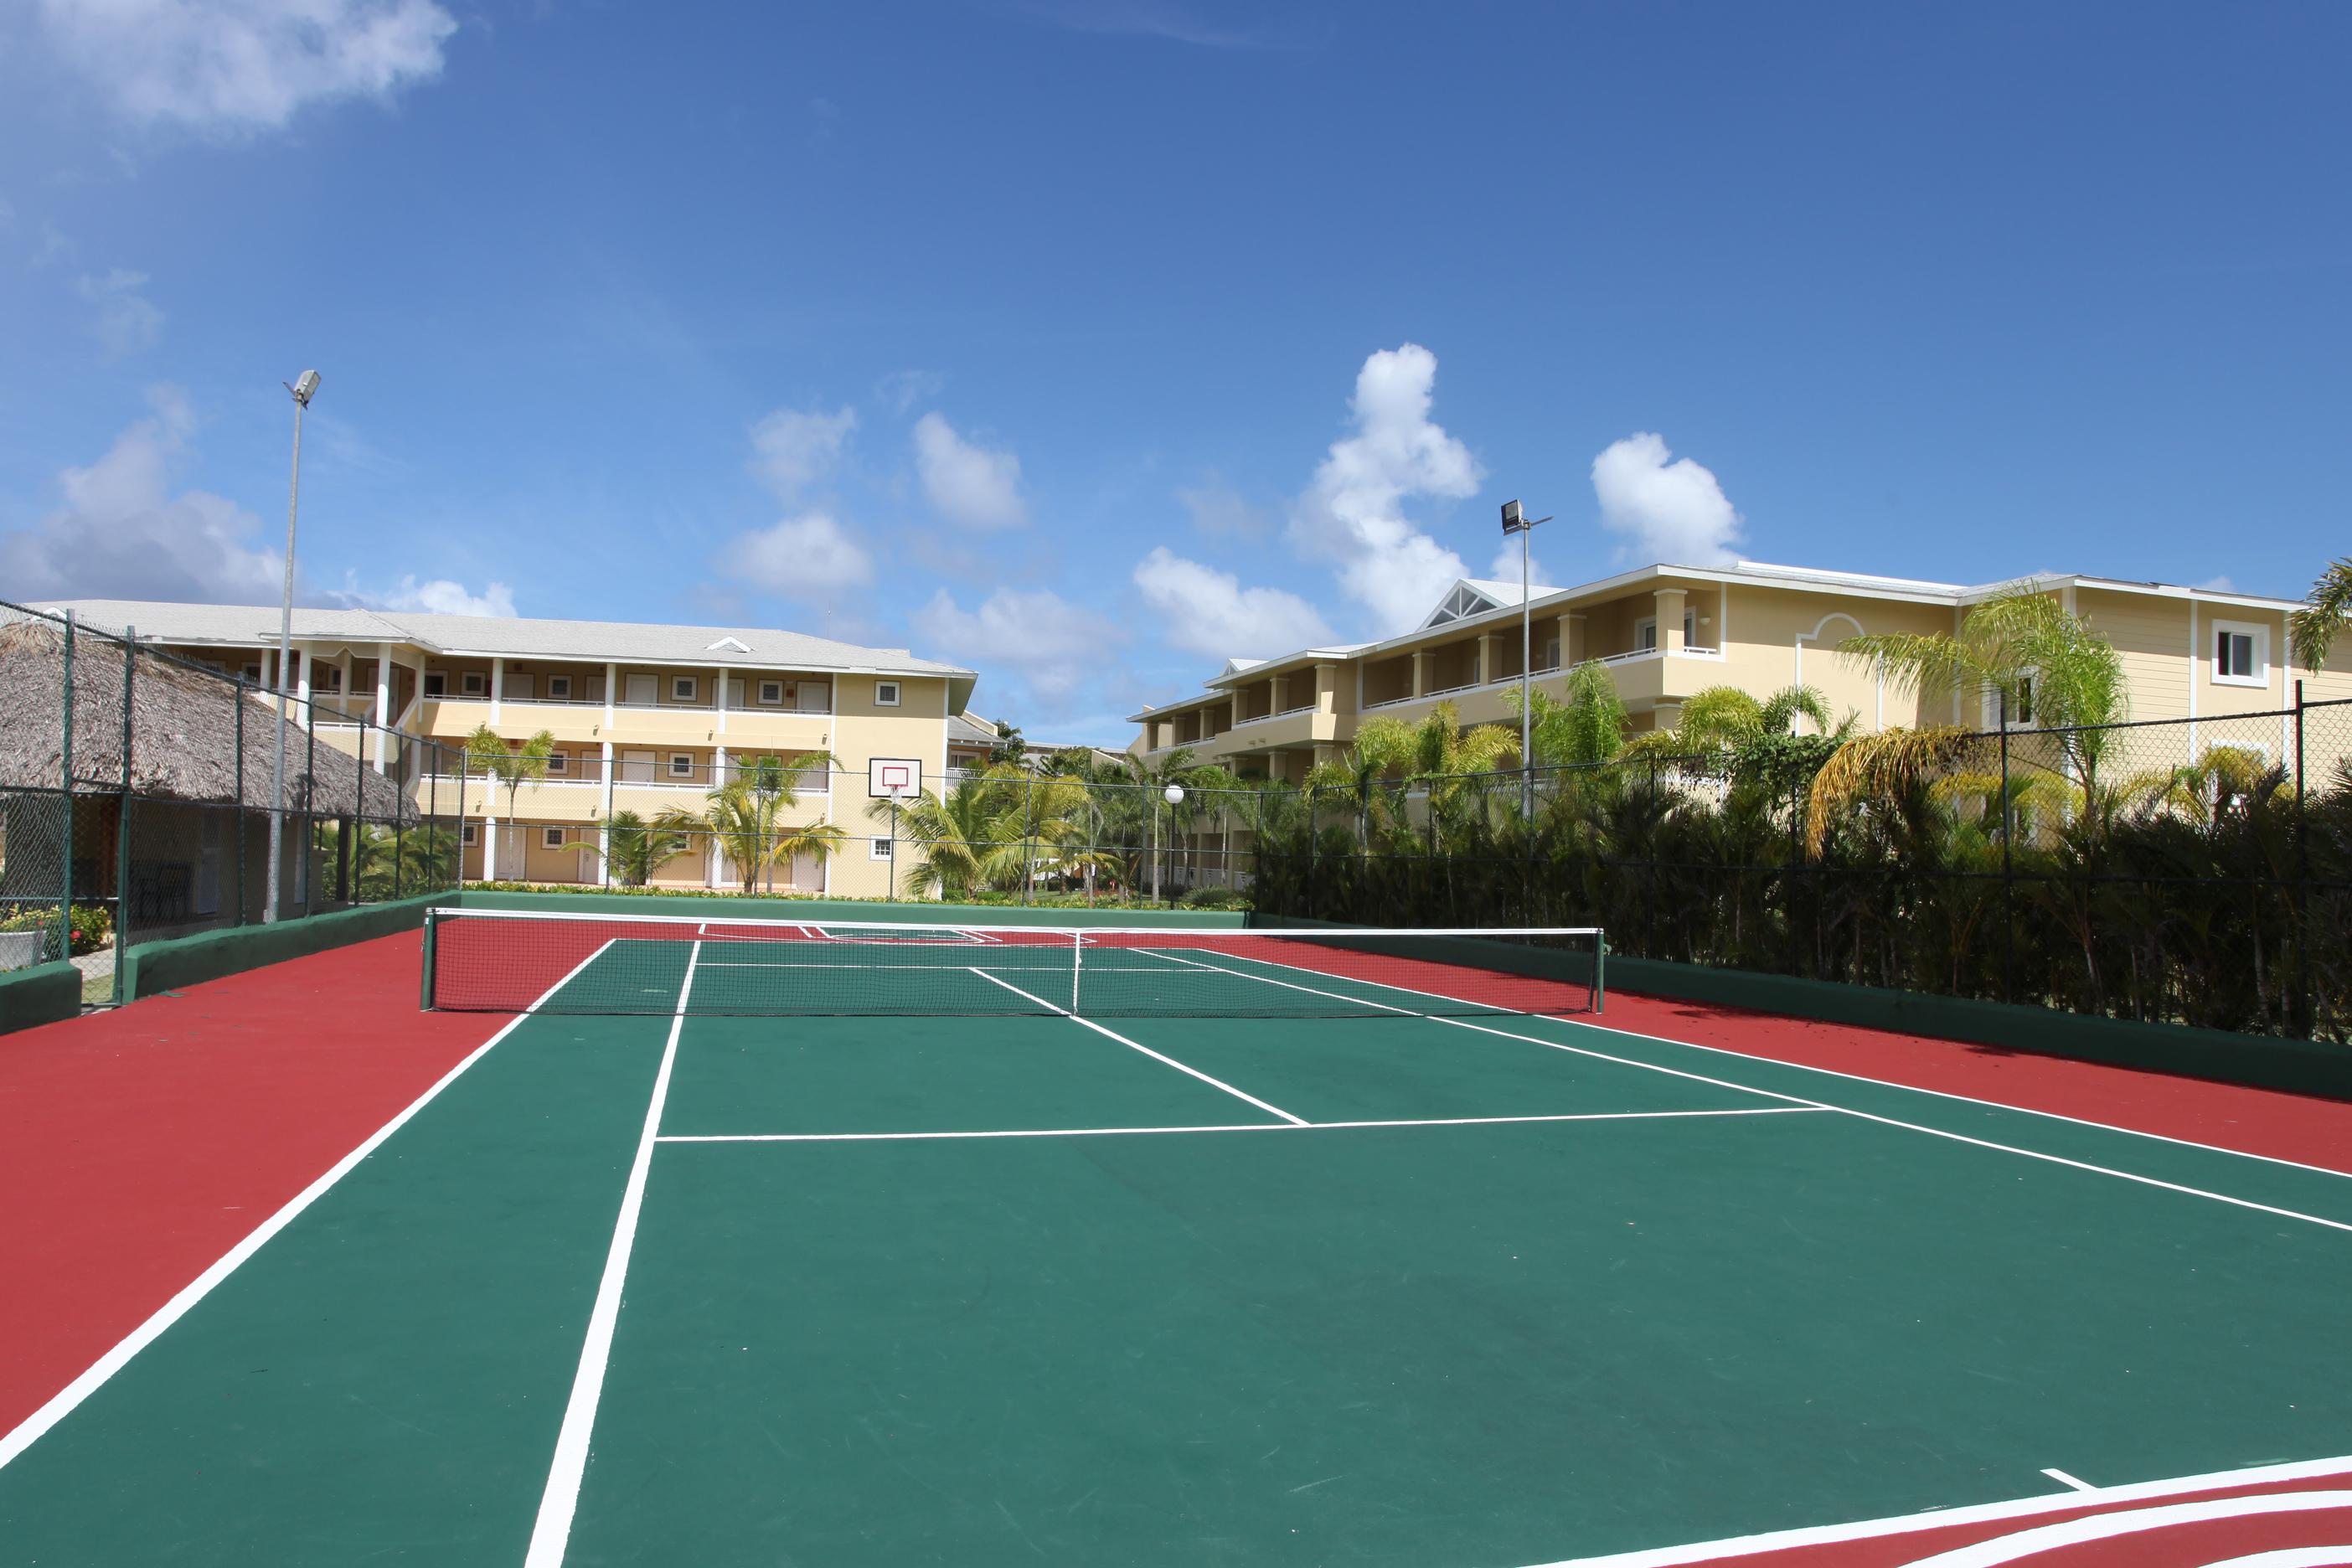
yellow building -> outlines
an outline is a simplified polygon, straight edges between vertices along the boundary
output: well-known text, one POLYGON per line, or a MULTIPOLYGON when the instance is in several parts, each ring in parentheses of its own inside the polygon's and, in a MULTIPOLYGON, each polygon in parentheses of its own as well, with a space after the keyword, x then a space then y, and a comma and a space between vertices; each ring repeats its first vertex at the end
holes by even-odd
MULTIPOLYGON (((622 810, 650 821, 667 806, 701 810, 705 795, 755 758, 831 752, 842 772, 810 773, 785 826, 835 822, 849 837, 839 856, 775 868, 775 887, 847 896, 880 896, 889 889, 889 847, 867 815, 867 766, 873 758, 917 759, 926 785, 936 790, 949 765, 950 716, 961 713, 976 681, 973 672, 895 649, 869 648, 784 630, 492 617, 363 610, 298 609, 293 616, 292 671, 295 695, 310 702, 317 735, 400 777, 427 810, 463 816, 467 878, 595 884, 604 879, 598 852, 575 847, 601 840, 601 821, 622 810), (483 724, 516 746, 542 730, 556 742, 545 780, 509 791, 459 776, 457 754, 483 724), (407 744, 412 738, 443 742, 446 753, 407 744)), ((41 607, 76 614, 275 689, 278 609, 107 600, 60 602, 41 607)), ((735 886, 740 880, 715 847, 702 846, 656 870, 657 886, 735 886)))
MULTIPOLYGON (((1537 588, 1528 598, 1535 687, 1559 695, 1566 667, 1598 659, 1612 674, 1636 731, 1673 727, 1685 700, 1706 687, 1731 685, 1760 697, 1792 684, 1820 689, 1835 714, 1855 713, 1864 731, 1937 721, 1994 729, 1999 715, 1957 697, 1938 700, 1931 712, 1837 650, 1840 641, 1863 633, 1954 633, 1969 609, 2010 584, 1972 586, 1747 563, 1721 569, 1654 565, 1571 589, 1537 588)), ((1181 747, 1242 774, 1295 781, 1346 749, 1364 718, 1385 715, 1416 723, 1442 699, 1454 701, 1465 724, 1515 721, 1502 694, 1523 680, 1518 584, 1460 580, 1414 630, 1382 641, 1311 648, 1269 659, 1234 659, 1196 695, 1130 716, 1140 729, 1129 750, 1149 759, 1181 747)), ((2221 718, 2291 708, 2298 672, 2289 668, 2285 616, 2295 602, 2231 593, 2074 575, 2043 575, 2032 581, 2105 635, 2121 653, 2128 679, 2128 716, 2135 721, 2221 718)), ((2352 647, 2341 645, 2326 670, 2305 678, 2307 701, 2352 699, 2352 647)), ((2284 756, 2289 724, 2235 722, 2229 738, 2284 756)), ((2184 763, 2205 743, 2194 724, 2178 731, 2184 763)))

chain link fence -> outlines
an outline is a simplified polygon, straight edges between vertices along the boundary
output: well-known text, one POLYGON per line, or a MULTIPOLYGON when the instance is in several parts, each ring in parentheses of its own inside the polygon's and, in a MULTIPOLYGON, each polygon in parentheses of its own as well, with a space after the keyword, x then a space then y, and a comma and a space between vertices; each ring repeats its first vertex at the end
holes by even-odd
POLYGON ((110 628, 0 601, 0 969, 74 957, 91 999, 120 999, 120 955, 142 942, 450 889, 459 879, 457 818, 422 805, 410 787, 454 760, 446 749, 383 727, 331 701, 288 700, 281 721, 275 696, 232 671, 138 641, 134 628, 110 628), (268 839, 274 821, 281 836, 273 898, 268 839))

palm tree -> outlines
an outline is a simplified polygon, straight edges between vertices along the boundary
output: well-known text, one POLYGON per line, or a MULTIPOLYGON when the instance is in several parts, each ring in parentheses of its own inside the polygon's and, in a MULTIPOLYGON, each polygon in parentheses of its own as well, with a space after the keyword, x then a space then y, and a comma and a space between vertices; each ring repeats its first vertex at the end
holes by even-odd
POLYGON ((1416 752, 1414 730, 1397 718, 1380 716, 1362 722, 1349 751, 1339 758, 1316 764, 1306 776, 1307 788, 1318 791, 1337 790, 1354 799, 1357 816, 1359 849, 1370 853, 1374 818, 1381 817, 1383 829, 1392 828, 1402 814, 1382 788, 1391 772, 1403 768, 1416 752))
POLYGON ((505 786, 509 796, 508 820, 513 821, 516 794, 523 784, 544 781, 555 742, 551 731, 542 729, 517 746, 484 723, 469 734, 464 746, 467 771, 478 771, 491 788, 505 786))
MULTIPOLYGON (((838 760, 829 752, 820 751, 797 754, 788 761, 772 754, 762 755, 740 765, 740 775, 762 803, 772 819, 800 805, 797 791, 804 776, 813 770, 833 771, 838 767, 838 760)), ((767 860, 768 891, 773 892, 773 870, 777 856, 767 860)), ((837 833, 833 836, 836 845, 840 837, 837 833)))
POLYGON ((798 803, 789 783, 817 760, 831 761, 819 753, 786 764, 768 757, 706 795, 704 810, 697 814, 673 805, 656 817, 655 827, 667 832, 708 836, 735 868, 745 894, 756 893, 762 870, 804 855, 822 862, 839 849, 846 836, 837 825, 823 821, 789 828, 780 822, 783 812, 798 803))
POLYGON ((2126 685, 2121 657, 2106 638, 2031 583, 2011 585, 1969 612, 1958 635, 1895 633, 1858 636, 1840 643, 1838 651, 1850 660, 1875 667, 1894 688, 1929 701, 1945 695, 2000 695, 2010 718, 2053 733, 2066 773, 2087 790, 2095 787, 2097 766, 2105 750, 2107 727, 2127 716, 2126 685))
POLYGON ((1548 692, 1517 686, 1505 689, 1499 696, 1515 720, 1524 700, 1534 703, 1529 721, 1533 765, 1557 767, 1587 765, 1611 760, 1623 748, 1628 717, 1613 676, 1601 661, 1590 659, 1569 669, 1561 699, 1555 700, 1548 692))
MULTIPOLYGON (((927 789, 912 800, 896 804, 896 835, 914 845, 919 858, 915 869, 906 875, 906 887, 915 893, 963 897, 1019 875, 1024 857, 1019 845, 1023 826, 1017 791, 1006 789, 1022 782, 1018 770, 1000 763, 977 775, 958 781, 941 796, 927 789), (1008 821, 1007 794, 1013 795, 1008 821)), ((877 822, 890 822, 894 814, 892 801, 876 800, 868 803, 867 815, 877 822)))
POLYGON ((593 839, 573 842, 561 847, 599 854, 613 879, 625 888, 646 886, 656 869, 692 847, 688 832, 647 824, 635 811, 623 809, 605 820, 602 842, 593 839))
POLYGON ((2315 583, 2303 606, 2289 615, 2290 639, 2295 655, 2310 672, 2317 673, 2326 660, 2335 637, 2352 613, 2352 555, 2333 561, 2315 583))

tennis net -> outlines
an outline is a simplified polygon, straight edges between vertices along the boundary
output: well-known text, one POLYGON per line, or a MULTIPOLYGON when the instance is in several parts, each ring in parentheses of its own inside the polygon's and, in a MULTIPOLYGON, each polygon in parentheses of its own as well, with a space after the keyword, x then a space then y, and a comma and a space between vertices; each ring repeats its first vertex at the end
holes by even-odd
POLYGON ((1405 1017, 1419 1015, 1598 1013, 1603 1004, 1603 934, 1597 928, 1460 929, 1104 927, 767 921, 523 910, 431 910, 425 942, 424 1005, 434 1009, 607 1016, 635 1015, 961 1016, 1405 1017))

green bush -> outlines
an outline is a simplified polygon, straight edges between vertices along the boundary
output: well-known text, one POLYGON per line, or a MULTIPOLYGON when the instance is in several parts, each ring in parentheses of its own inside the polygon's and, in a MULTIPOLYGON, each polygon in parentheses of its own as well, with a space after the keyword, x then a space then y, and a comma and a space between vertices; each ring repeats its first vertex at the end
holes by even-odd
POLYGON ((1197 910, 1227 910, 1250 908, 1250 901, 1246 894, 1236 889, 1219 887, 1202 887, 1186 894, 1181 900, 1181 907, 1197 910))
MULTIPOLYGON (((89 953, 105 947, 113 934, 110 911, 103 906, 78 904, 73 907, 70 919, 71 952, 76 956, 89 953)), ((42 929, 55 925, 56 905, 21 902, 0 907, 0 931, 14 932, 42 929)))

